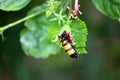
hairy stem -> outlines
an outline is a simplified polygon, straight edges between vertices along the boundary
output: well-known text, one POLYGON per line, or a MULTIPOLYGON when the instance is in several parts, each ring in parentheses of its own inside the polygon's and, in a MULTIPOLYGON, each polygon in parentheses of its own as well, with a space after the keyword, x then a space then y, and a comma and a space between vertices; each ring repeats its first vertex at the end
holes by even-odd
POLYGON ((45 11, 46 9, 43 10, 30 15, 23 18, 14 22, 2 27, 0 27, 2 30, 3 28, 3 31, 7 29, 16 25, 25 21, 38 15, 45 11))

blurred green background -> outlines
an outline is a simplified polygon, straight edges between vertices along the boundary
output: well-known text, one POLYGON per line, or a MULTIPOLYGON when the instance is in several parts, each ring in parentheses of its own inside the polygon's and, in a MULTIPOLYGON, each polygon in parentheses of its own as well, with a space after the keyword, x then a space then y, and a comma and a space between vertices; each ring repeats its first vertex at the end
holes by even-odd
MULTIPOLYGON (((88 38, 87 45, 86 50, 87 48, 88 54, 86 55, 79 55, 79 59, 77 60, 72 59, 64 53, 60 53, 56 55, 51 55, 49 58, 45 59, 36 59, 32 57, 26 56, 21 47, 19 40, 20 36, 19 35, 20 31, 24 28, 24 23, 17 25, 16 26, 5 31, 4 35, 6 39, 3 43, 1 37, 0 38, 0 80, 120 80, 120 25, 117 20, 113 20, 105 16, 96 10, 96 9, 92 3, 91 0, 80 0, 80 2, 79 2, 81 6, 80 8, 83 14, 80 18, 85 21, 88 28, 88 38)), ((0 26, 2 26, 22 18, 26 15, 29 10, 35 6, 42 4, 45 0, 32 0, 28 6, 23 9, 19 11, 13 12, 0 11, 0 26)))

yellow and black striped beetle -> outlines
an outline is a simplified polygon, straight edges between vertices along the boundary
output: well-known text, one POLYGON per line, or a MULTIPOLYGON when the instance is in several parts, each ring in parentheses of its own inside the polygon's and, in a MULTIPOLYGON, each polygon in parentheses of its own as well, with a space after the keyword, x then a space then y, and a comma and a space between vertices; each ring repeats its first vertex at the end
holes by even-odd
POLYGON ((70 57, 74 58, 78 58, 78 54, 76 50, 75 49, 75 48, 72 44, 72 40, 68 32, 65 31, 61 34, 60 39, 60 40, 62 44, 62 46, 65 51, 70 57))

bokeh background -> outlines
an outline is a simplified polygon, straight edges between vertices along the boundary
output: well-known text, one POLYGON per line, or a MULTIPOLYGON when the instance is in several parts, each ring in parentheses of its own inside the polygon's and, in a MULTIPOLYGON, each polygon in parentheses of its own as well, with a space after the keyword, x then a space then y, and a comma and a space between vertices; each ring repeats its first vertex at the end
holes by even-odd
MULTIPOLYGON (((32 57, 28 56, 26 56, 21 47, 19 39, 20 38, 19 34, 20 32, 24 27, 24 23, 17 25, 16 26, 5 31, 4 35, 6 39, 4 42, 2 40, 0 36, 0 80, 120 80, 120 24, 118 21, 110 19, 99 12, 94 6, 91 1, 92 0, 78 0, 81 2, 79 2, 81 6, 80 8, 83 13, 83 14, 80 18, 85 21, 88 29, 88 37, 87 46, 86 48, 88 52, 88 54, 86 54, 80 55, 78 60, 71 59, 71 58, 64 53, 60 53, 56 55, 51 55, 49 58, 45 59, 36 59, 32 57)), ((30 9, 45 2, 44 0, 32 0, 28 6, 23 9, 19 11, 13 12, 0 11, 0 26, 2 26, 15 21, 24 17, 30 9)))

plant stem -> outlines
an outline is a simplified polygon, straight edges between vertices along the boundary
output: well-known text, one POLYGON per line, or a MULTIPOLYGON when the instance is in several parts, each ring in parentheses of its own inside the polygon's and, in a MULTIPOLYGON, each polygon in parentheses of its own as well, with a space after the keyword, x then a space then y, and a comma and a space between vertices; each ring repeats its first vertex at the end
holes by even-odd
POLYGON ((3 29, 3 31, 7 29, 16 25, 25 21, 38 15, 45 11, 46 9, 43 10, 30 15, 23 18, 14 22, 7 25, 6 26, 0 27, 1 28, 3 29))
POLYGON ((75 10, 79 10, 78 0, 74 0, 74 8, 75 10))

